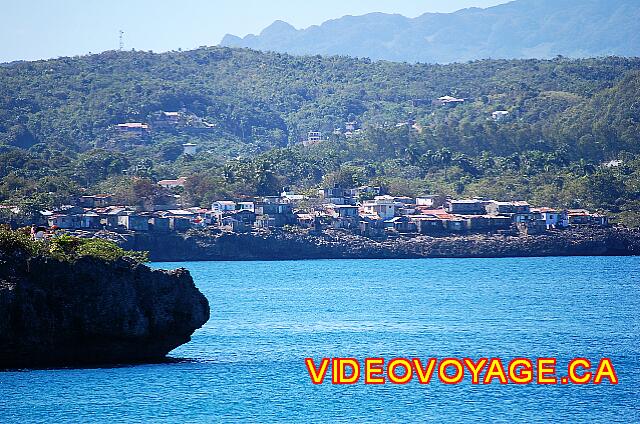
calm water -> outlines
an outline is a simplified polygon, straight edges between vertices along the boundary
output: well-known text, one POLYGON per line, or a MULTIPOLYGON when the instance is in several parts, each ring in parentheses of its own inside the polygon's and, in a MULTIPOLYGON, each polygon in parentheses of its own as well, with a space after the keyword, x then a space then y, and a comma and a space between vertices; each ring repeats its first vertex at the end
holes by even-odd
POLYGON ((474 419, 490 422, 640 422, 640 299, 639 288, 640 258, 591 258, 352 260, 276 262, 158 263, 152 265, 164 268, 187 267, 211 303, 212 319, 194 335, 192 342, 172 352, 172 356, 191 359, 182 363, 85 370, 67 369, 0 373, 0 422, 118 422, 122 421, 209 422, 215 421, 360 422, 459 422, 474 419), (620 385, 557 386, 445 385, 435 382, 430 385, 385 386, 312 386, 302 360, 307 356, 404 357, 524 357, 557 356, 560 363, 571 357, 611 357, 620 379, 620 385))

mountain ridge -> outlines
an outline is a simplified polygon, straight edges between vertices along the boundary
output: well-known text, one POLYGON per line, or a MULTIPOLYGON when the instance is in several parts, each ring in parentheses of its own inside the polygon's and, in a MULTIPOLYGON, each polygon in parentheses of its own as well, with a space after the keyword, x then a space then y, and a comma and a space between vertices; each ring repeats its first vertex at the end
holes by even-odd
POLYGON ((348 15, 299 30, 284 21, 276 21, 257 35, 250 34, 242 38, 227 34, 219 45, 229 47, 241 47, 301 55, 342 55, 403 62, 450 63, 489 58, 497 59, 516 58, 551 58, 558 55, 572 57, 615 56, 640 56, 640 4, 630 0, 616 0, 612 1, 592 0, 581 1, 573 0, 552 1, 546 0, 517 0, 487 8, 465 8, 452 13, 425 13, 415 18, 376 12, 358 16, 348 15))

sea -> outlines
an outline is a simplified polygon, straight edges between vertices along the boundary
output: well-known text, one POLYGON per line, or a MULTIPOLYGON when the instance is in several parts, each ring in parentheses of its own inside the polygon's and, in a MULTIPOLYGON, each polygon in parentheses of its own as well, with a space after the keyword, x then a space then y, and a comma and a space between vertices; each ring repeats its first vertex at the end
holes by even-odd
POLYGON ((192 341, 172 351, 172 363, 80 369, 19 370, 0 373, 0 423, 93 423, 146 422, 197 423, 223 422, 350 423, 447 423, 451 422, 532 423, 563 422, 640 423, 640 257, 548 257, 544 258, 276 261, 264 262, 196 262, 152 263, 153 268, 187 268, 211 305, 211 320, 193 335, 192 341), (363 361, 366 357, 399 358, 501 358, 506 365, 511 358, 557 357, 560 376, 570 358, 585 357, 597 363, 600 358, 610 358, 619 380, 615 385, 606 379, 600 385, 558 385, 472 384, 467 376, 460 384, 447 385, 434 378, 429 385, 413 380, 405 385, 331 384, 330 374, 320 386, 312 384, 304 359, 310 357, 318 363, 322 358, 347 357, 363 361))

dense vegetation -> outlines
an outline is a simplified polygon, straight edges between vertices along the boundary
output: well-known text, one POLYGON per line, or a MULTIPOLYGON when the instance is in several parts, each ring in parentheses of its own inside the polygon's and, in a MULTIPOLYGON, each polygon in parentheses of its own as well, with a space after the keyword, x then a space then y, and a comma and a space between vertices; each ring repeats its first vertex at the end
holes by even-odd
POLYGON ((148 52, 107 52, 99 55, 0 65, 0 203, 19 206, 26 213, 68 202, 81 192, 114 192, 124 201, 137 202, 164 195, 153 183, 160 178, 191 176, 182 196, 192 204, 208 205, 214 198, 274 194, 285 186, 308 193, 322 183, 377 183, 398 194, 440 193, 460 196, 481 195, 506 199, 525 198, 539 204, 607 210, 629 225, 640 221, 640 59, 615 57, 575 60, 559 57, 552 60, 487 60, 451 65, 414 65, 337 57, 301 57, 226 48, 202 48, 194 51, 159 54, 148 52), (148 122, 155 113, 182 109, 217 126, 213 131, 194 133, 176 128, 154 130, 132 143, 115 134, 112 125, 129 121, 148 122), (353 119, 361 123, 364 133, 349 139, 331 133, 353 119), (453 108, 431 106, 431 99, 448 94, 468 99, 464 104, 453 108), (322 130, 330 140, 305 148, 299 143, 309 130, 322 130), (195 141, 201 149, 197 156, 181 155, 181 143, 195 141), (491 111, 508 110, 510 115, 499 121, 491 120, 491 111), (420 131, 396 123, 415 119, 420 131))
POLYGON ((32 239, 26 230, 11 230, 0 226, 0 253, 11 254, 22 252, 30 256, 41 256, 54 258, 63 261, 74 261, 81 257, 93 257, 108 261, 114 261, 125 257, 140 262, 148 262, 148 252, 127 251, 119 247, 116 243, 102 239, 88 239, 75 237, 64 234, 42 241, 32 239))

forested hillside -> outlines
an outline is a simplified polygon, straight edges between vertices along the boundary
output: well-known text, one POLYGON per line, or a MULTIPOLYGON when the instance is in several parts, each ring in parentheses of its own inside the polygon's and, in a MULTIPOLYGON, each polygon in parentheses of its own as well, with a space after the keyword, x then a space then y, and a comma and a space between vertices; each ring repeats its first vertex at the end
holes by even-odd
POLYGON ((152 182, 166 177, 191 176, 183 197, 193 204, 205 204, 218 197, 277 193, 284 186, 310 191, 324 181, 351 184, 374 182, 405 194, 434 193, 522 198, 562 206, 580 206, 609 210, 628 223, 636 223, 640 188, 640 59, 615 57, 575 60, 559 57, 552 60, 488 60, 448 65, 415 65, 338 57, 301 57, 228 48, 203 48, 192 51, 157 54, 149 52, 107 52, 97 55, 0 65, 0 203, 35 208, 64 203, 80 192, 111 191, 132 199, 157 195, 152 182), (163 111, 179 111, 211 126, 205 128, 151 126, 142 136, 124 137, 113 126, 127 122, 150 123, 163 111), (322 131, 327 140, 306 148, 299 143, 311 131, 322 131), (464 100, 456 106, 436 105, 432 101, 446 94, 464 100), (357 121, 363 132, 344 137, 346 121, 357 121), (188 141, 199 145, 197 155, 182 155, 182 144, 188 141), (494 111, 508 112, 498 119, 491 117, 494 111))

